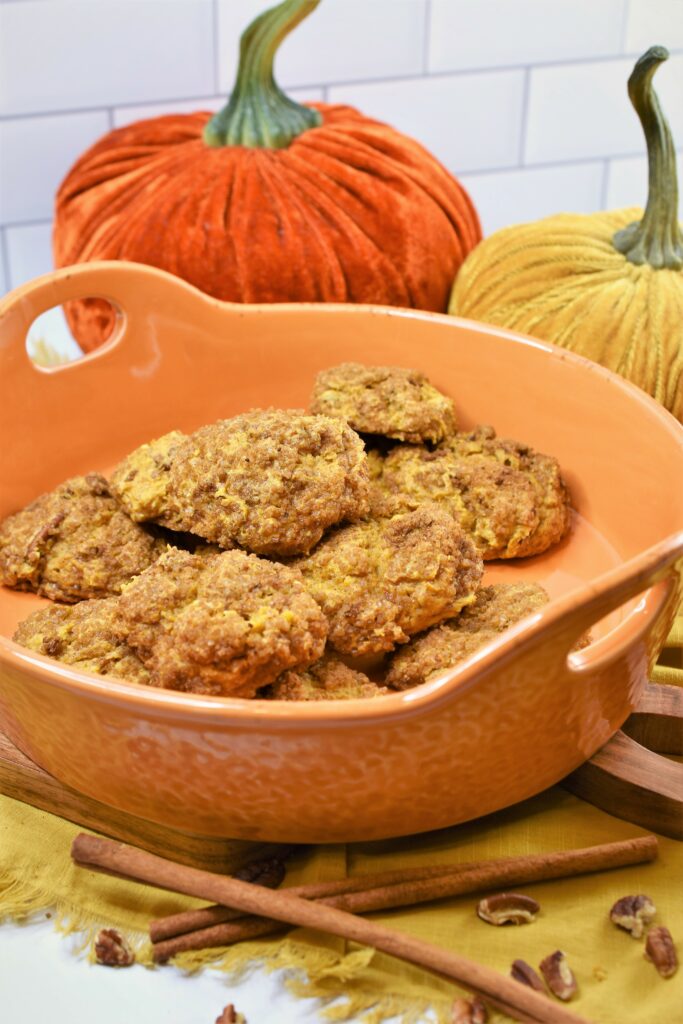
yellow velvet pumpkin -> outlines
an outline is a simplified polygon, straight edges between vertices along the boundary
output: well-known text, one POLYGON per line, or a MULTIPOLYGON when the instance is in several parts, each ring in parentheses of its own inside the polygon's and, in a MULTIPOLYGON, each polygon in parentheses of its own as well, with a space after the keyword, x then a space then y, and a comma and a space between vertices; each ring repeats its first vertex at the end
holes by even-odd
POLYGON ((678 198, 675 154, 671 134, 652 86, 652 78, 658 66, 669 56, 666 48, 653 46, 637 62, 628 82, 629 95, 642 124, 647 142, 649 169, 649 189, 646 210, 626 209, 589 215, 562 214, 502 229, 483 241, 467 258, 454 283, 449 306, 449 313, 510 328, 547 340, 590 358, 615 371, 646 390, 683 422, 683 236, 677 217, 678 198))

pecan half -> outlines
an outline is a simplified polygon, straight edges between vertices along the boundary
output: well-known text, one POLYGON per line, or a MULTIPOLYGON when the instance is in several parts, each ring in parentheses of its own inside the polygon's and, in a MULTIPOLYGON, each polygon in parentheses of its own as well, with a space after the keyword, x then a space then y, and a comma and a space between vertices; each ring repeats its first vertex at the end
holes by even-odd
POLYGON ((542 961, 539 966, 542 974, 552 993, 558 998, 567 1002, 578 990, 577 982, 567 962, 564 952, 557 950, 542 961))
POLYGON ((479 997, 475 996, 471 999, 458 998, 454 1002, 451 1009, 451 1024, 485 1024, 488 1020, 488 1013, 485 1005, 479 997))
POLYGON ((671 977, 676 973, 678 966, 678 961, 676 949, 671 934, 665 926, 658 926, 648 930, 644 957, 653 963, 661 976, 665 978, 671 977))
POLYGON ((129 966, 135 962, 135 957, 127 943, 120 933, 114 929, 103 929, 98 934, 95 941, 95 952, 97 962, 103 965, 118 967, 129 966))
POLYGON ((539 976, 533 968, 527 963, 520 959, 516 959, 512 965, 510 973, 513 979, 541 993, 545 993, 545 987, 539 976))
POLYGON ((536 900, 523 894, 515 893, 500 893, 482 899, 477 906, 477 913, 480 918, 488 923, 495 925, 530 923, 535 920, 535 915, 539 912, 540 907, 536 900))
POLYGON ((610 911, 610 920, 619 927, 629 932, 634 938, 639 938, 643 935, 646 925, 652 921, 656 913, 656 908, 650 898, 643 894, 625 896, 616 901, 610 911))
POLYGON ((234 878, 272 889, 278 888, 284 879, 286 872, 286 868, 282 858, 274 857, 253 861, 245 865, 234 873, 234 878))

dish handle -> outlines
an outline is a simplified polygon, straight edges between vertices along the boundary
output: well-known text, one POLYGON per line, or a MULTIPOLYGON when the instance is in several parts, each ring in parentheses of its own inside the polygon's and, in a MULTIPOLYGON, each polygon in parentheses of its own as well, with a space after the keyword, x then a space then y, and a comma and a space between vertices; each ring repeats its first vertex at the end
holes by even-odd
POLYGON ((37 318, 52 308, 74 299, 99 298, 108 301, 118 314, 111 335, 103 345, 88 355, 84 356, 84 360, 103 359, 140 333, 138 329, 148 319, 150 306, 173 310, 188 301, 196 303, 198 296, 205 298, 197 289, 171 274, 145 265, 122 261, 94 261, 66 267, 34 279, 16 288, 0 300, 0 376, 11 367, 13 374, 20 372, 22 363, 33 372, 48 373, 67 370, 80 365, 82 360, 52 368, 36 368, 26 351, 25 342, 30 327, 37 318))
POLYGON ((648 652, 654 662, 662 648, 682 597, 683 581, 683 531, 678 531, 605 574, 592 585, 579 602, 576 593, 568 595, 550 608, 546 635, 557 633, 562 635, 562 649, 566 652, 567 670, 575 674, 592 675, 611 665, 644 638, 647 642, 648 652), (575 650, 576 643, 601 621, 637 598, 641 598, 618 623, 581 650, 575 650))

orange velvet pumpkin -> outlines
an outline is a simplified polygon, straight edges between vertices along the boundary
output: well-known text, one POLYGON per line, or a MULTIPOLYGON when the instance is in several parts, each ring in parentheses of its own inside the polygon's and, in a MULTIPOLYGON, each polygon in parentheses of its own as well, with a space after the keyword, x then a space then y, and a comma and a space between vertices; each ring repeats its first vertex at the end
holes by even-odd
MULTIPOLYGON (((237 80, 229 104, 215 116, 203 112, 152 118, 110 132, 85 153, 71 169, 57 193, 53 254, 57 267, 94 259, 125 259, 154 265, 174 273, 219 299, 241 302, 323 301, 392 304, 445 312, 453 276, 481 235, 479 220, 468 196, 456 179, 416 141, 346 106, 294 104, 276 85, 271 69, 278 43, 320 0, 287 0, 253 21, 242 37, 237 80)), ((99 345, 109 334, 113 315, 106 303, 93 299, 70 304, 67 312, 74 335, 86 351, 99 345)))

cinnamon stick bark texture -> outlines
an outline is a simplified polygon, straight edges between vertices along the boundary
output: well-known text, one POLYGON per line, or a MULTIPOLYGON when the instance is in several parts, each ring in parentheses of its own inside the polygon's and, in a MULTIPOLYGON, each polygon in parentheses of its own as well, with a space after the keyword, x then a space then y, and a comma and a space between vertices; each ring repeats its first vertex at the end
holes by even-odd
POLYGON ((332 907, 305 900, 282 891, 271 891, 228 877, 180 865, 137 849, 96 836, 82 834, 76 837, 72 846, 72 858, 81 866, 127 876, 138 881, 231 906, 251 914, 324 931, 380 950, 448 977, 481 996, 496 1008, 518 1020, 543 1024, 588 1024, 585 1020, 566 1008, 555 1005, 546 997, 487 967, 332 907))
MULTIPOLYGON (((383 887, 392 884, 423 879, 435 878, 476 867, 478 862, 467 862, 460 865, 435 865, 416 868, 409 868, 330 881, 311 883, 286 888, 289 894, 309 899, 314 899, 383 887)), ((241 911, 218 905, 183 912, 151 921, 149 931, 151 940, 155 943, 187 933, 244 917, 241 911)), ((237 871, 233 877, 243 877, 237 871)), ((241 878, 247 881, 254 881, 248 878, 241 878)))
MULTIPOLYGON (((397 872, 301 887, 284 891, 353 913, 364 913, 410 905, 489 889, 523 884, 603 870, 653 860, 657 853, 657 840, 653 835, 580 849, 444 867, 441 875, 421 877, 407 873, 397 880, 397 872), (358 884, 344 890, 345 881, 358 884), (372 887, 362 889, 362 882, 372 887)), ((159 963, 183 951, 226 945, 262 936, 281 929, 282 923, 241 917, 233 909, 207 908, 182 915, 174 915, 167 928, 163 919, 150 928, 154 959, 159 963), (168 934, 168 928, 184 928, 189 919, 196 929, 163 941, 164 933, 168 934), (218 919, 235 923, 214 923, 218 919)))

